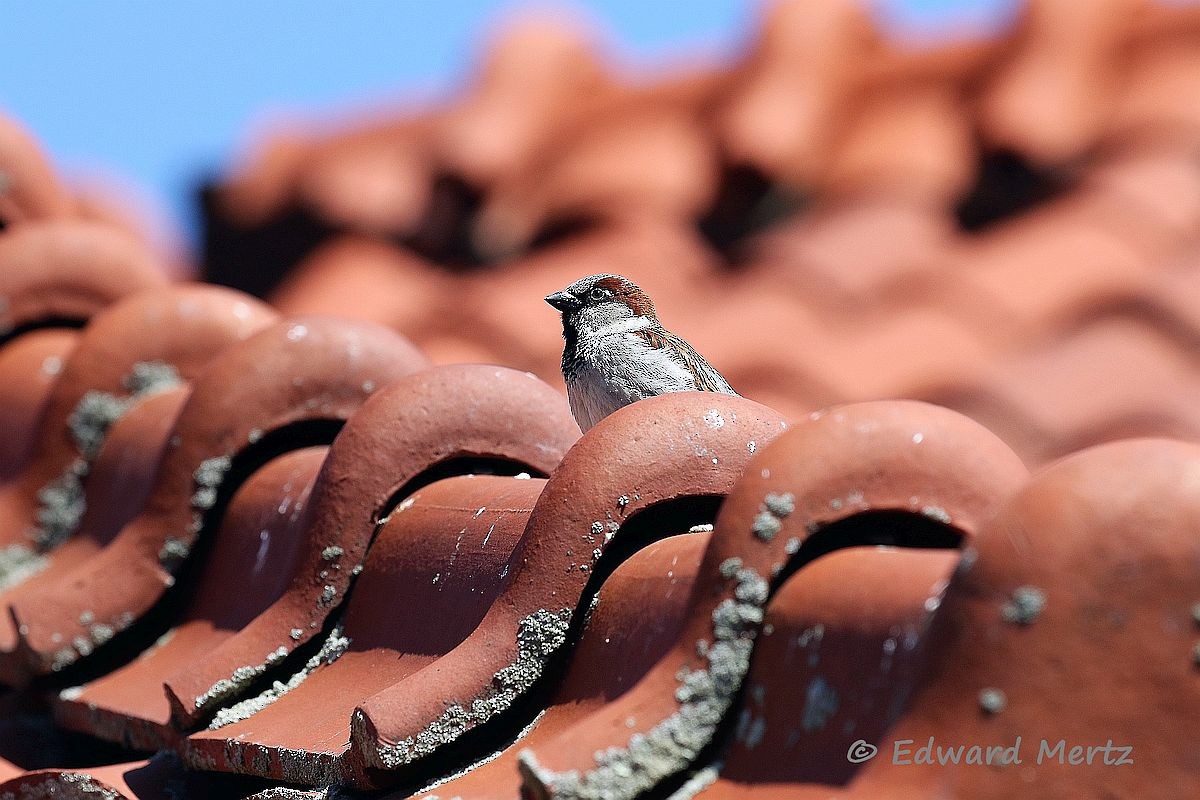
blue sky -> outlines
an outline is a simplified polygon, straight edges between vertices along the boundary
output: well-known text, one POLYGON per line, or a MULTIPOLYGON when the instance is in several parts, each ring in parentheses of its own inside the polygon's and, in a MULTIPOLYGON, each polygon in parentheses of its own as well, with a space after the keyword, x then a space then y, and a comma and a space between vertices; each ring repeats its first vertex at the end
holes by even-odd
MULTIPOLYGON (((495 0, 358 0, 338 3, 309 0, 114 0, 91 2, 60 0, 8 0, 0 29, 0 109, 23 120, 48 148, 56 163, 71 177, 108 177, 126 185, 184 233, 194 232, 196 213, 191 193, 200 179, 219 171, 260 122, 275 116, 323 117, 342 110, 449 93, 467 71, 491 24, 531 5, 495 0)), ((614 56, 628 64, 649 64, 696 52, 735 53, 754 17, 758 4, 741 0, 692 0, 686 1, 600 0, 563 7, 540 3, 532 8, 568 8, 593 20, 604 33, 614 56)), ((863 0, 873 2, 894 27, 914 36, 936 36, 953 25, 1002 25, 1016 0, 863 0)))

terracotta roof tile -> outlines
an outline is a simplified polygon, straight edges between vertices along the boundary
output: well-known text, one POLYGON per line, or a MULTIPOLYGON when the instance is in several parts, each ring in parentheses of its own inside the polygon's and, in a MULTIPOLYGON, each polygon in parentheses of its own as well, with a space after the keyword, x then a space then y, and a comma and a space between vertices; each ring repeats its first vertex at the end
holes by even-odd
MULTIPOLYGON (((951 579, 934 620, 935 635, 945 635, 930 673, 884 741, 913 738, 916 748, 933 736, 938 743, 1012 743, 1023 734, 1020 755, 1026 764, 1035 758, 1043 735, 1049 744, 1094 741, 1094 730, 1112 730, 1116 747, 1134 742, 1136 770, 1076 771, 1067 763, 1045 762, 1033 779, 1040 792, 1136 794, 1164 784, 1185 785, 1194 774, 1175 737, 1160 735, 1195 714, 1200 697, 1189 687, 1195 624, 1189 617, 1195 578, 1187 553, 1194 552, 1195 500, 1181 488, 1196 462, 1195 446, 1174 442, 1143 440, 1107 445, 1080 453, 1037 474, 976 539, 974 560, 951 579), (980 695, 991 689, 994 712, 980 711, 980 695), (1025 611, 1013 609, 1016 596, 1025 611)), ((893 766, 889 757, 865 763, 844 786, 813 785, 797 797, 921 797, 936 789, 971 795, 1009 796, 1030 790, 1021 770, 948 770, 915 764, 893 766)), ((1110 765, 1122 754, 1110 752, 1110 765)))
POLYGON ((125 296, 141 289, 163 285, 168 281, 153 255, 133 239, 102 224, 63 220, 48 220, 22 224, 5 233, 0 239, 0 296, 4 301, 0 308, 0 329, 5 337, 26 328, 83 324, 97 311, 125 296))
POLYGON ((807 552, 874 541, 871 536, 913 545, 923 541, 952 547, 957 532, 971 536, 993 515, 999 500, 1018 487, 1026 472, 1015 455, 981 426, 952 412, 918 403, 881 402, 838 407, 801 421, 753 459, 723 505, 697 577, 684 627, 671 652, 622 698, 545 745, 528 751, 521 759, 527 785, 549 797, 569 797, 595 793, 612 798, 631 797, 683 769, 708 745, 733 702, 748 668, 772 580, 803 562, 807 552), (912 523, 889 536, 887 523, 840 526, 833 524, 868 512, 898 512, 912 523))
POLYGON ((599 57, 591 33, 581 26, 564 23, 560 16, 552 20, 533 16, 510 23, 494 35, 463 96, 443 117, 434 138, 435 159, 440 169, 476 186, 489 186, 515 180, 526 174, 555 131, 620 91, 599 57))
MULTIPOLYGON (((836 786, 852 778, 858 767, 847 759, 848 745, 860 739, 867 743, 886 742, 889 729, 928 665, 931 649, 929 625, 961 554, 953 549, 874 548, 860 547, 841 548, 806 565, 779 588, 768 606, 736 726, 718 776, 699 796, 713 800, 722 796, 768 796, 773 784, 793 796, 803 796, 802 785, 836 786)), ((708 773, 698 770, 693 780, 709 781, 708 773)))
POLYGON ((54 715, 59 724, 148 752, 172 745, 179 734, 169 726, 170 708, 162 684, 175 672, 202 661, 287 591, 305 543, 302 534, 297 533, 312 486, 326 453, 324 446, 296 450, 273 459, 248 478, 232 496, 214 541, 209 562, 193 591, 183 618, 140 657, 124 667, 61 695, 55 704, 54 715))
POLYGON ((496 367, 450 366, 421 372, 383 388, 342 431, 323 465, 313 500, 309 503, 305 528, 311 541, 292 591, 259 615, 235 638, 192 667, 176 674, 166 681, 174 716, 182 728, 192 726, 219 706, 222 698, 205 696, 211 686, 230 675, 250 657, 284 648, 287 652, 316 635, 335 604, 325 597, 328 585, 343 599, 350 585, 353 566, 360 563, 378 523, 399 500, 395 496, 438 474, 496 470, 548 475, 578 433, 557 395, 528 375, 496 367), (314 582, 312 576, 328 570, 326 548, 341 548, 343 567, 314 582), (458 408, 458 413, 431 415, 430 408, 458 408), (408 449, 386 447, 388 441, 406 441, 408 449), (469 414, 471 424, 461 422, 469 414))
POLYGON ((624 798, 651 787, 656 796, 848 797, 1172 794, 1196 781, 1185 732, 1196 709, 1194 445, 1144 436, 1198 441, 1200 127, 1193 103, 1200 6, 1147 0, 1029 0, 1013 27, 915 40, 887 29, 857 1, 769 5, 742 54, 637 78, 614 68, 588 28, 532 17, 499 30, 462 92, 440 102, 327 125, 282 127, 206 193, 206 275, 269 298, 276 311, 231 291, 169 283, 159 256, 124 224, 65 192, 27 133, 0 119, 0 378, 0 544, 27 547, 38 532, 56 534, 0 596, 0 682, 25 686, 0 696, 0 794, 323 797, 332 783, 362 796, 624 798), (663 322, 702 352, 745 397, 682 393, 635 403, 580 436, 561 391, 559 318, 540 298, 593 271, 628 274, 653 296, 663 322), (1050 721, 1081 743, 1120 734, 1136 748, 1135 769, 1106 771, 901 768, 882 755, 896 739, 961 743, 1036 738, 1050 721), (881 757, 853 765, 845 756, 857 738, 880 746, 881 757), (148 763, 130 748, 165 751, 148 763))
POLYGON ((0 441, 0 479, 9 482, 27 461, 37 440, 39 423, 45 402, 49 396, 64 362, 77 342, 78 334, 70 329, 53 328, 31 331, 7 343, 0 351, 0 417, 5 420, 6 434, 0 441))
POLYGON ((192 766, 262 775, 301 785, 369 784, 371 780, 353 750, 350 734, 351 716, 357 706, 433 664, 471 634, 496 599, 506 578, 508 564, 543 485, 543 480, 477 476, 441 480, 412 493, 381 526, 352 596, 323 656, 308 664, 295 688, 259 698, 265 707, 243 720, 236 705, 229 716, 218 715, 210 730, 190 735, 182 751, 192 766), (380 607, 397 609, 397 613, 380 615, 380 607))
POLYGON ((604 569, 603 555, 619 543, 646 535, 635 522, 656 505, 674 506, 682 524, 702 523, 713 505, 699 500, 722 496, 756 449, 782 432, 785 423, 770 410, 742 398, 686 393, 648 399, 619 411, 591 429, 565 457, 539 497, 527 527, 527 542, 502 594, 472 635, 438 662, 362 703, 351 719, 352 744, 372 768, 402 768, 451 746, 461 735, 485 724, 512 726, 511 713, 538 684, 551 657, 563 645, 569 625, 588 605, 592 571, 604 569))
POLYGON ((34 676, 64 669, 134 624, 175 582, 174 574, 187 559, 198 536, 204 531, 206 512, 218 499, 218 488, 237 454, 250 443, 269 437, 278 429, 307 422, 343 419, 377 387, 425 363, 406 341, 384 329, 317 318, 302 318, 274 325, 227 349, 205 366, 174 426, 150 496, 140 515, 126 524, 100 552, 51 584, 36 586, 9 601, 20 636, 16 650, 0 656, 0 662, 34 676), (241 380, 249 373, 255 381, 241 380))
POLYGON ((49 161, 30 133, 13 119, 0 114, 0 229, 33 220, 68 216, 70 212, 70 199, 49 161))
MULTIPOLYGON (((668 651, 678 633, 695 575, 709 537, 708 533, 690 533, 666 537, 629 556, 606 580, 603 594, 598 597, 554 698, 548 702, 546 710, 518 740, 486 763, 424 790, 471 800, 519 796, 521 779, 518 769, 519 754, 567 731, 624 694, 668 651)), ((386 796, 398 800, 410 794, 402 791, 386 796)))

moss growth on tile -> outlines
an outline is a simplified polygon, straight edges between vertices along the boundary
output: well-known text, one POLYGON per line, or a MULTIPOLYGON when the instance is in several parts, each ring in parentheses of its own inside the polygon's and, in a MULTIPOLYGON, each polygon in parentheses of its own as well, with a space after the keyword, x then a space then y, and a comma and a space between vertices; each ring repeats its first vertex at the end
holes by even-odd
POLYGON ((766 542, 772 541, 782 528, 782 520, 794 512, 795 505, 794 496, 790 493, 767 493, 752 523, 751 529, 755 536, 766 542))
POLYGON ((164 541, 158 555, 159 562, 170 572, 174 572, 190 554, 191 546, 189 542, 175 537, 168 537, 164 541))
POLYGON ((921 514, 944 524, 948 525, 952 524, 952 519, 949 513, 942 508, 937 506, 925 506, 920 509, 921 514))
POLYGON ((190 502, 193 509, 201 514, 209 510, 216 502, 218 488, 232 464, 230 456, 218 456, 203 460, 193 474, 195 488, 190 502))
POLYGON ((703 791, 716 782, 723 764, 717 763, 697 771, 681 786, 674 792, 665 800, 691 800, 703 791))
POLYGON ((202 711, 218 703, 244 692, 255 680, 267 672, 270 668, 283 661, 290 652, 284 645, 269 653, 261 664, 243 666, 234 670, 229 678, 219 680, 208 690, 196 698, 194 702, 195 709, 202 711))
POLYGON ((767 493, 764 499, 763 504, 767 510, 775 516, 781 518, 785 518, 795 511, 795 496, 791 493, 767 493))
POLYGON ((344 636, 343 628, 340 624, 334 628, 317 653, 312 656, 299 671, 294 674, 285 682, 275 681, 271 687, 255 697, 247 699, 218 711, 208 726, 208 730, 215 730, 246 719, 270 705, 303 683, 311 673, 323 665, 332 664, 344 654, 350 645, 350 639, 344 636))
MULTIPOLYGON (((394 769, 426 756, 510 707, 516 699, 529 690, 540 677, 550 656, 565 643, 573 609, 565 608, 556 611, 541 609, 521 620, 517 631, 518 654, 514 662, 498 671, 487 688, 472 700, 469 708, 457 703, 450 705, 441 716, 417 735, 391 745, 374 742, 374 749, 379 760, 385 767, 394 769)), ((352 723, 361 742, 371 743, 372 739, 365 733, 365 721, 357 711, 352 723)))
POLYGON ((760 539, 767 542, 771 541, 778 534, 782 527, 782 522, 768 511, 759 511, 752 524, 752 532, 760 539))
POLYGON ((181 385, 182 380, 176 368, 171 364, 160 361, 136 362, 129 373, 122 381, 122 385, 135 396, 142 397, 167 391, 181 385))
POLYGON ((980 709, 985 713, 991 715, 997 714, 1003 711, 1007 706, 1007 696, 1003 691, 997 688, 988 687, 980 691, 978 699, 980 709))
POLYGON ((762 608, 768 598, 768 584, 755 570, 743 566, 740 559, 730 558, 720 565, 721 576, 735 581, 734 596, 720 603, 712 612, 713 640, 705 649, 706 669, 692 670, 685 666, 675 675, 679 682, 675 697, 680 704, 678 710, 645 734, 632 734, 625 748, 613 747, 593 754, 596 767, 585 772, 575 771, 555 772, 540 765, 532 751, 526 750, 519 755, 519 768, 562 800, 622 800, 633 798, 687 767, 709 742, 732 703, 749 668, 755 636, 763 618, 762 608))
POLYGON ((131 398, 100 391, 89 391, 84 395, 68 417, 68 428, 76 448, 83 458, 90 461, 97 456, 110 428, 129 408, 132 404, 131 398))
POLYGON ((839 700, 837 692, 823 677, 818 675, 809 684, 806 691, 801 723, 804 730, 810 732, 822 729, 839 707, 839 700))
POLYGON ((86 501, 83 481, 90 469, 89 463, 81 457, 74 460, 60 476, 43 486, 37 493, 38 507, 35 513, 35 524, 29 535, 40 553, 49 552, 67 540, 78 528, 86 509, 86 501))
POLYGON ((88 391, 68 416, 67 427, 79 455, 63 470, 62 474, 45 485, 37 494, 39 506, 35 514, 35 523, 29 535, 40 552, 47 552, 59 546, 76 532, 86 510, 86 501, 83 483, 100 451, 112 426, 133 406, 143 398, 178 386, 181 381, 175 367, 162 362, 138 362, 121 383, 131 394, 123 396, 101 391, 88 391))
POLYGON ((49 564, 49 559, 44 555, 24 545, 14 544, 0 549, 0 589, 15 585, 44 570, 49 564))
POLYGON ((1025 585, 1015 588, 1011 597, 1003 606, 1001 610, 1001 616, 1005 621, 1022 625, 1031 625, 1040 615, 1046 606, 1046 595, 1041 589, 1035 586, 1025 585))
POLYGON ((59 787, 55 783, 62 785, 64 796, 95 798, 95 800, 121 800, 123 796, 118 792, 103 784, 87 773, 70 771, 62 771, 46 777, 45 783, 21 786, 19 794, 8 792, 0 793, 0 800, 32 800, 36 798, 59 796, 59 787))

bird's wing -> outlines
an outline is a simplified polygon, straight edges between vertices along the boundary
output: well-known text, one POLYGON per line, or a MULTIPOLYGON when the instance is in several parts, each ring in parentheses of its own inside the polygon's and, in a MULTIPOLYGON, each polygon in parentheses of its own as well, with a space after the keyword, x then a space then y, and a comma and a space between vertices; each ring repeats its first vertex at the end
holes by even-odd
POLYGON ((644 341, 653 349, 665 351, 671 359, 682 366, 693 378, 696 390, 707 391, 733 395, 737 394, 719 372, 714 368, 686 341, 665 329, 652 327, 631 332, 644 341))

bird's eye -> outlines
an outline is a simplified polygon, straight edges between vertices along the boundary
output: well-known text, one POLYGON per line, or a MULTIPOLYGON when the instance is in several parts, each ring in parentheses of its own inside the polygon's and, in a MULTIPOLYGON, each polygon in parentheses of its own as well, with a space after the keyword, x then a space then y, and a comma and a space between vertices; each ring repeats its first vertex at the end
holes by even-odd
POLYGON ((589 298, 596 301, 604 299, 611 296, 612 292, 607 289, 598 287, 592 289, 589 293, 589 298))

